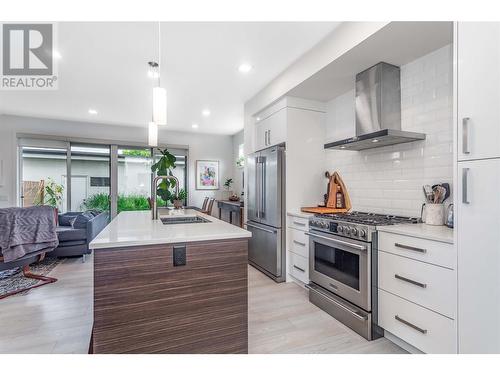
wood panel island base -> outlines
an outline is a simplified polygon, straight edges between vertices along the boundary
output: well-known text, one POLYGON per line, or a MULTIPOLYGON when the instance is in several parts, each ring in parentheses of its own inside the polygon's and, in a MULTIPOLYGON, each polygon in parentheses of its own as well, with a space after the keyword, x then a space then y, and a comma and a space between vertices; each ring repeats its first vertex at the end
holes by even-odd
MULTIPOLYGON (((248 238, 232 238, 216 240, 94 248, 94 321, 92 351, 96 354, 113 353, 248 353, 247 264, 248 238)), ((170 225, 168 229, 193 226, 187 230, 194 230, 194 226, 209 225, 219 220, 209 217, 212 223, 170 225)), ((247 232, 237 227, 242 233, 247 232)), ((223 223, 229 227, 236 227, 223 223)))

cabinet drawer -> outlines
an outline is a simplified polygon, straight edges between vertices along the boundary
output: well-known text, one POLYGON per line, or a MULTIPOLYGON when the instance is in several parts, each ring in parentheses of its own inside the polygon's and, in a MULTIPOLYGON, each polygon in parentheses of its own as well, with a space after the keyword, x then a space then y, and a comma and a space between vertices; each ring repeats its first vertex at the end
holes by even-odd
POLYGON ((378 254, 378 278, 379 288, 397 295, 410 301, 428 308, 451 318, 455 318, 456 314, 456 276, 455 271, 445 268, 417 261, 403 257, 380 251, 378 254))
POLYGON ((384 251, 429 263, 438 265, 452 269, 455 269, 456 257, 456 253, 453 244, 429 240, 391 233, 379 232, 378 243, 378 249, 384 251))
POLYGON ((422 351, 426 353, 457 353, 456 338, 456 325, 455 321, 398 297, 379 289, 379 325, 386 330, 422 351))
POLYGON ((309 226, 308 219, 306 218, 295 216, 290 216, 292 215, 288 216, 288 226, 291 228, 297 229, 303 231, 307 231, 309 230, 309 226))
POLYGON ((306 258, 291 252, 289 252, 289 273, 294 277, 302 282, 306 284, 309 283, 309 269, 308 259, 306 258))
POLYGON ((289 251, 308 259, 309 257, 309 239, 305 233, 305 232, 296 229, 290 228, 289 231, 289 251))

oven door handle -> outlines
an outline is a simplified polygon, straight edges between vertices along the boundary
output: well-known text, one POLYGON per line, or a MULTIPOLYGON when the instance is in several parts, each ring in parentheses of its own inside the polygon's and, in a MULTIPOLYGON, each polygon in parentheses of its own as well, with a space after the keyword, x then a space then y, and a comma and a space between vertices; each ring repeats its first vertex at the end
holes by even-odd
POLYGON ((335 239, 328 237, 319 235, 314 233, 306 232, 305 233, 306 235, 330 241, 337 244, 342 245, 356 249, 360 251, 365 251, 367 250, 367 246, 353 243, 336 239, 335 239))

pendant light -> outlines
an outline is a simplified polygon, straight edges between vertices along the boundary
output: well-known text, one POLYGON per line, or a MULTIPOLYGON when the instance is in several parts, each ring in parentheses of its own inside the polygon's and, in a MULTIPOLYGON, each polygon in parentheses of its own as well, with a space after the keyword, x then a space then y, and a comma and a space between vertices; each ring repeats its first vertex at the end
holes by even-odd
POLYGON ((158 71, 157 78, 158 76, 157 87, 153 87, 153 121, 158 125, 167 125, 167 93, 165 88, 162 88, 160 83, 161 75, 161 24, 162 23, 158 22, 158 62, 157 67, 158 71))

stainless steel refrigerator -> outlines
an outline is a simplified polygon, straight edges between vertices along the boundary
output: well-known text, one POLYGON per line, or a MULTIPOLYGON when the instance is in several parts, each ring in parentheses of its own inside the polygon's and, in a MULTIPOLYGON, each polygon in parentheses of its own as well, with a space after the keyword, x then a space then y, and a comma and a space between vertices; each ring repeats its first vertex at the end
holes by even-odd
POLYGON ((285 230, 285 150, 284 146, 278 145, 252 154, 247 158, 248 171, 247 184, 248 188, 247 209, 247 229, 253 233, 249 243, 249 263, 273 279, 277 282, 285 281, 286 275, 285 230))

